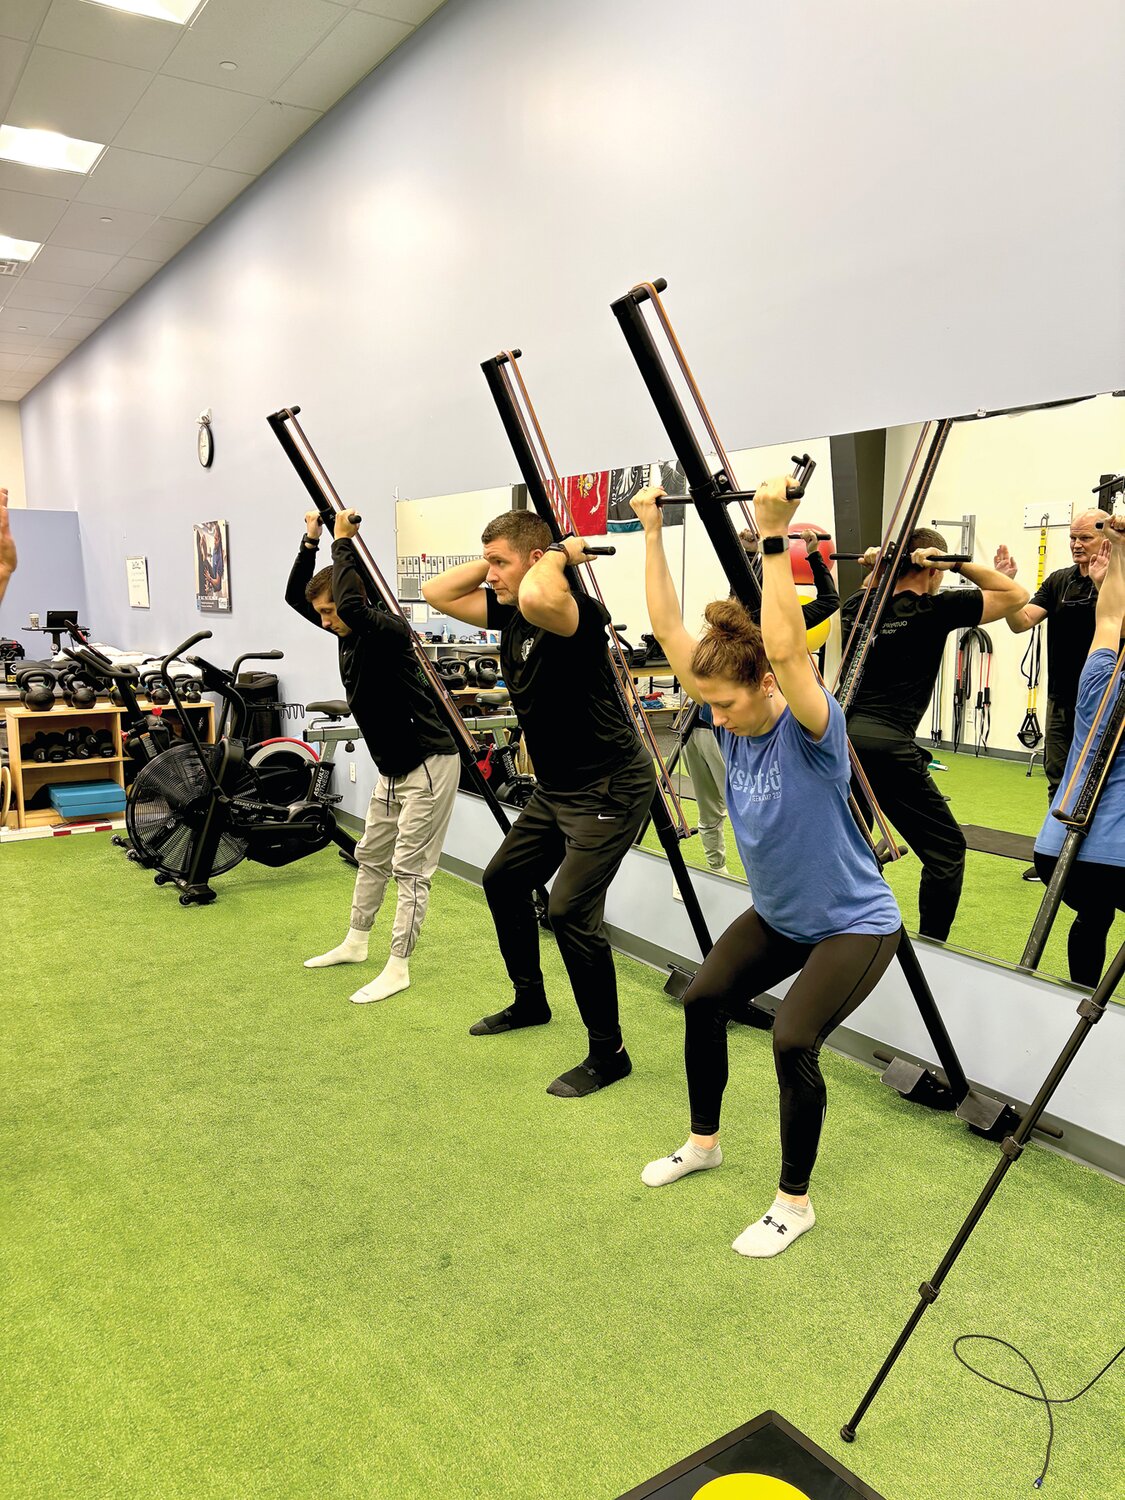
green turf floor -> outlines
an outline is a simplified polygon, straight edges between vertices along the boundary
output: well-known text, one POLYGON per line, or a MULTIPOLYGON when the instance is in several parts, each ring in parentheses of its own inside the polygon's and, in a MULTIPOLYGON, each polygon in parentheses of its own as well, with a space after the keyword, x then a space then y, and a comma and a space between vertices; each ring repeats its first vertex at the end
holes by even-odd
MULTIPOLYGON (((1019 963, 1045 889, 1040 883, 1023 881, 1024 861, 969 850, 962 897, 949 940, 956 947, 1011 963, 1019 963)), ((933 773, 958 822, 1036 837, 1047 810, 1046 783, 1040 766, 1028 779, 1025 763, 942 751, 937 756, 947 770, 933 773)), ((887 868, 887 879, 898 899, 908 930, 917 931, 920 864, 911 853, 887 868)), ((1061 908, 1038 968, 1043 973, 1067 978, 1066 936, 1074 914, 1061 908)), ((686 863, 705 869, 706 861, 697 834, 682 844, 686 863)), ((741 880, 745 878, 728 821, 725 825, 728 866, 741 880)), ((1109 935, 1109 955, 1125 940, 1125 916, 1119 915, 1109 935)), ((646 833, 642 846, 659 853, 660 842, 651 827, 646 833)), ((694 826, 697 816, 695 803, 689 800, 684 804, 689 824, 694 826)), ((1117 997, 1125 997, 1125 987, 1119 987, 1117 997)))
MULTIPOLYGON (((857 1063, 826 1054, 830 1109, 814 1190, 819 1225, 776 1262, 746 1262, 728 1245, 769 1202, 777 1178, 776 1089, 766 1034, 735 1031, 722 1169, 655 1192, 638 1181, 643 1162, 680 1144, 685 1131, 680 1016, 654 971, 624 958, 617 964, 634 1076, 586 1101, 552 1099, 544 1086, 586 1050, 552 940, 543 949, 557 1019, 548 1027, 484 1040, 467 1036, 468 1023, 503 1001, 502 969, 480 890, 440 873, 409 993, 360 1009, 346 995, 380 966, 306 972, 299 961, 340 938, 346 920, 351 876, 332 851, 281 871, 245 865, 220 880, 216 906, 186 911, 97 834, 0 848, 6 940, 4 1122, 3 1494, 61 1500, 300 1497, 335 1500, 606 1500, 766 1408, 777 1409, 891 1500, 1001 1500, 1031 1492, 1045 1442, 1044 1412, 971 1378, 949 1352, 957 1332, 991 1331, 1028 1351, 1053 1395, 1075 1392, 1112 1353, 1122 1335, 1121 1186, 1035 1146, 1015 1167, 850 1449, 836 1436, 995 1162, 998 1150, 949 1119, 903 1103, 857 1063)), ((1085 1397, 1060 1410, 1048 1494, 1059 1500, 1098 1500, 1120 1493, 1122 1375, 1119 1366, 1085 1397)), ((1005 1380, 1029 1380, 1010 1356, 983 1356, 1005 1380)), ((376 926, 376 955, 390 934, 387 911, 376 926)))

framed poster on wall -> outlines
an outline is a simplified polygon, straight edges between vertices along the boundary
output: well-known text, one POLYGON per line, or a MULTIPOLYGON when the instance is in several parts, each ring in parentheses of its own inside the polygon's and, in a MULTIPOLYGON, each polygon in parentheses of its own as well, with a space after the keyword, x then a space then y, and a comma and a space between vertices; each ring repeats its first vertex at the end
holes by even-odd
POLYGON ((193 527, 195 546, 195 568, 197 608, 202 612, 230 612, 230 595, 228 532, 227 521, 197 522, 193 527))
POLYGON ((147 565, 147 556, 126 557, 127 584, 129 604, 131 608, 148 609, 150 605, 147 565))

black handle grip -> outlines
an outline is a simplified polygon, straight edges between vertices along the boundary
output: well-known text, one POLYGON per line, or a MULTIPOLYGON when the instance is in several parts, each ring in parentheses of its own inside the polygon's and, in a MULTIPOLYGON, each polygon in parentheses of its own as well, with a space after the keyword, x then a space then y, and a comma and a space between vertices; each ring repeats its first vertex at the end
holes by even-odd
POLYGON ((213 633, 209 630, 203 630, 193 634, 162 659, 160 670, 165 673, 170 662, 201 640, 211 638, 213 633))
POLYGON ((658 277, 653 280, 652 285, 657 293, 663 293, 667 288, 668 283, 666 279, 662 277, 658 277))
POLYGON ((604 547, 586 546, 585 550, 586 556, 611 556, 616 555, 616 548, 611 546, 604 547))

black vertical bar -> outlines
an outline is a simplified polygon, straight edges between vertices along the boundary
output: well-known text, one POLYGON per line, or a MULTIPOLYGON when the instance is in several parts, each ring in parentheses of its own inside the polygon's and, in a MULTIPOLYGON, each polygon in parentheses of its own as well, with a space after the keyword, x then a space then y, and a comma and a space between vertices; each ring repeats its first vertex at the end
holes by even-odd
MULTIPOLYGON (((835 521, 836 551, 863 553, 871 541, 883 535, 884 481, 886 449, 886 429, 879 429, 835 436, 829 439, 835 521)), ((841 598, 846 599, 860 587, 865 572, 859 563, 842 560, 838 565, 841 598)))

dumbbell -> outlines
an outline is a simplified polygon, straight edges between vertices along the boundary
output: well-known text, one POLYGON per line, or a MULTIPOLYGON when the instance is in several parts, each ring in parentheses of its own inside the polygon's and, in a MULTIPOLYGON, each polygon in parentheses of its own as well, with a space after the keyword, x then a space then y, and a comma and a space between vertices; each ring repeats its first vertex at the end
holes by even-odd
POLYGON ((92 737, 94 742, 93 753, 99 757, 112 758, 115 754, 115 749, 113 733, 110 729, 102 728, 93 731, 92 737))
POLYGON ((23 757, 39 763, 47 761, 46 734, 40 730, 23 747, 23 757))
POLYGON ((52 732, 44 735, 45 748, 47 761, 53 763, 60 763, 67 759, 67 751, 65 737, 62 733, 52 732))
POLYGON ((16 673, 16 681, 19 687, 21 700, 24 705, 36 711, 48 711, 53 708, 55 701, 55 681, 54 674, 43 669, 24 669, 16 673))

